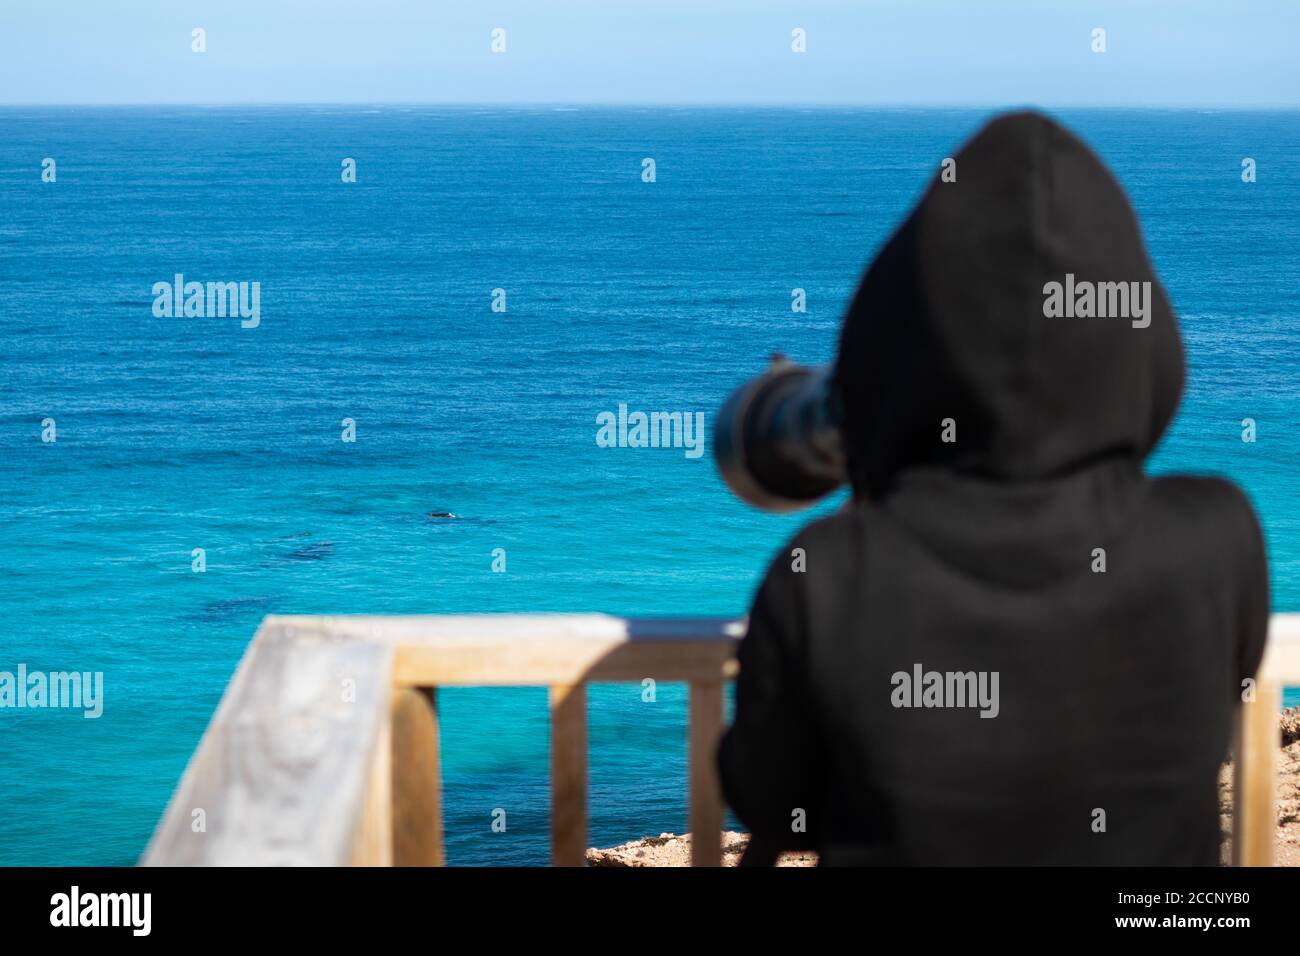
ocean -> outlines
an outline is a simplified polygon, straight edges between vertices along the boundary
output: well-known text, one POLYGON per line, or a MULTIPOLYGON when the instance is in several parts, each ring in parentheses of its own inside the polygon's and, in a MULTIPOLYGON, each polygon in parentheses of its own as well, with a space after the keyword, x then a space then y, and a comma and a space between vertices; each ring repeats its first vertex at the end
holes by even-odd
MULTIPOLYGON (((104 715, 92 721, 71 710, 0 710, 0 864, 132 864, 139 856, 258 622, 265 614, 582 611, 645 615, 742 615, 766 563, 810 514, 776 517, 747 509, 724 489, 705 451, 597 447, 596 415, 619 408, 706 413, 709 426, 720 399, 779 350, 810 364, 832 358, 841 314, 864 266, 946 157, 989 114, 972 110, 453 108, 0 108, 0 581, 4 585, 0 669, 103 671, 104 715), (244 329, 237 318, 155 318, 153 285, 180 273, 188 280, 260 282, 260 325, 244 329), (793 288, 806 290, 807 312, 791 312, 793 288), (55 159, 56 182, 41 181, 44 158, 55 159), (193 549, 205 550, 206 572, 192 572, 193 549), (356 182, 342 182, 343 160, 355 160, 356 182), (506 572, 493 572, 494 549, 505 549, 506 572), (355 443, 341 440, 345 418, 355 422, 355 443), (643 182, 643 159, 654 159, 655 182, 643 182)), ((1190 366, 1185 404, 1149 468, 1228 475, 1249 491, 1269 537, 1274 611, 1300 611, 1300 334, 1300 113, 1110 110, 1060 113, 1112 166, 1138 208, 1153 259, 1182 319, 1190 366), (1242 442, 1242 419, 1256 420, 1257 441, 1242 442), (1256 160, 1257 182, 1241 181, 1245 157, 1256 160)), ((467 865, 540 864, 548 858, 547 708, 544 689, 457 689, 441 692, 448 862, 467 865), (506 832, 492 832, 496 810, 506 810, 506 832)), ((591 845, 686 829, 685 689, 661 685, 655 704, 642 703, 640 685, 599 685, 590 691, 591 845)))

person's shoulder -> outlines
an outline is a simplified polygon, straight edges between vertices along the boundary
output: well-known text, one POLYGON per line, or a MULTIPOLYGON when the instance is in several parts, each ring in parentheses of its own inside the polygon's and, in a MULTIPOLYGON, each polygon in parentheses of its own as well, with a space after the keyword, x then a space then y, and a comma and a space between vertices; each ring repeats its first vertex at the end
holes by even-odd
POLYGON ((1151 479, 1151 488, 1158 501, 1175 506, 1195 507, 1210 515, 1239 517, 1248 516, 1253 517, 1254 511, 1246 492, 1228 478, 1214 476, 1168 475, 1151 479))
POLYGON ((869 516, 865 510, 850 503, 835 512, 809 522, 788 539, 769 564, 766 580, 779 587, 792 587, 801 590, 858 573, 858 557, 863 554, 863 544, 866 539, 869 516))
POLYGON ((1253 549, 1262 539, 1261 526, 1253 506, 1246 492, 1231 480, 1214 476, 1171 475, 1152 479, 1151 485, 1153 498, 1161 506, 1169 510, 1180 519, 1196 523, 1222 539, 1235 539, 1253 549))
POLYGON ((811 521, 786 540, 771 560, 754 599, 750 620, 780 621, 781 627, 764 629, 763 633, 779 633, 790 644, 790 654, 804 654, 809 636, 808 623, 815 609, 839 605, 837 597, 845 587, 860 585, 863 570, 859 558, 868 520, 864 510, 851 504, 835 512, 811 521))
POLYGON ((866 536, 869 516, 866 510, 850 502, 833 512, 810 522, 801 528, 788 542, 789 548, 820 549, 851 549, 866 536))

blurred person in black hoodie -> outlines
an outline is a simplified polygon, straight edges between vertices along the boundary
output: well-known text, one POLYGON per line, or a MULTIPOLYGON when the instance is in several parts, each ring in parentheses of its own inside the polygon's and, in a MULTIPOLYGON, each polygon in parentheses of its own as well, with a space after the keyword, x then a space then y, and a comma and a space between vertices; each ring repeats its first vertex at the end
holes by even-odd
POLYGON ((956 182, 936 181, 869 266, 844 321, 836 367, 854 501, 843 511, 804 528, 772 563, 755 599, 741 652, 734 721, 718 755, 726 799, 754 837, 746 863, 769 863, 781 849, 816 849, 825 864, 1217 864, 1220 835, 1216 781, 1236 707, 1263 654, 1269 607, 1265 552, 1258 523, 1244 493, 1224 479, 1147 476, 1141 466, 1175 414, 1185 368, 1176 318, 1148 259, 1133 211, 1116 180, 1081 140, 1041 114, 1013 114, 993 120, 956 154, 956 182))

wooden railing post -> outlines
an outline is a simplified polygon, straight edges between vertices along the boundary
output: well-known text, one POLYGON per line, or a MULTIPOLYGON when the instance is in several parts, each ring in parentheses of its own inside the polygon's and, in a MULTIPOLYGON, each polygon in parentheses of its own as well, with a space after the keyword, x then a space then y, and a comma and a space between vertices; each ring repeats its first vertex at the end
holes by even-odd
POLYGON ((586 693, 584 684, 559 684, 550 687, 551 746, 551 808, 552 864, 556 866, 584 866, 587 834, 587 734, 586 693))
POLYGON ((392 859, 395 866, 443 866, 444 862, 442 831, 439 732, 436 689, 407 688, 398 690, 393 697, 391 737, 392 760, 392 859))
POLYGON ((695 681, 690 683, 689 730, 691 857, 691 866, 718 866, 721 862, 721 833, 723 821, 723 805, 716 764, 716 755, 724 721, 723 700, 723 685, 721 681, 695 681))
POLYGON ((1238 866, 1272 866, 1276 821, 1276 767, 1280 741, 1279 736, 1280 686, 1277 682, 1261 679, 1257 682, 1255 700, 1240 706, 1234 750, 1233 863, 1238 866))
POLYGON ((352 866, 393 867, 392 813, 393 809, 392 782, 391 721, 380 728, 370 765, 369 776, 359 824, 348 852, 347 864, 352 866))

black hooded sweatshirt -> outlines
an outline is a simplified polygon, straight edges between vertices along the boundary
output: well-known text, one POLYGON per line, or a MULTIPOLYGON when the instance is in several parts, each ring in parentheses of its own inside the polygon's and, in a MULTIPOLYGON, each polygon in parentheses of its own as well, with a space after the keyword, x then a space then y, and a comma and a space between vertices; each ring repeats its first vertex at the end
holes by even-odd
POLYGON ((1175 413, 1183 383, 1183 358, 1176 318, 1150 265, 1133 211, 1114 177, 1078 138, 1041 114, 1014 114, 993 120, 956 154, 955 182, 936 181, 869 266, 845 319, 837 363, 854 500, 847 508, 806 528, 775 558, 755 599, 740 657, 734 720, 718 757, 726 799, 754 836, 755 856, 779 849, 815 848, 827 864, 1216 864, 1220 837, 1216 782, 1235 708, 1261 657, 1268 619, 1267 570, 1261 532, 1247 499, 1233 484, 1214 478, 1147 478, 1141 466, 1175 413), (1139 283, 1125 310, 1118 288, 1091 283, 1139 283))

